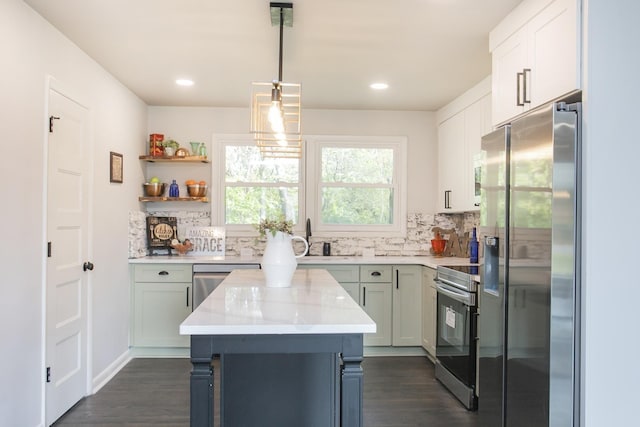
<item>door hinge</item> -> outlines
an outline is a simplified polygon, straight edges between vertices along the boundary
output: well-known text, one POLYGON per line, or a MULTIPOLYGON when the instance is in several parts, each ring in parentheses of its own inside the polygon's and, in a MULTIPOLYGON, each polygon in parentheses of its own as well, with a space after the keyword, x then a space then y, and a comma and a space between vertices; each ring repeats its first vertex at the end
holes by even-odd
POLYGON ((53 131, 53 120, 58 120, 61 118, 53 115, 49 117, 49 133, 52 133, 53 131))
POLYGON ((51 367, 46 367, 46 383, 50 383, 51 381, 51 367))
POLYGON ((47 256, 49 259, 52 255, 52 242, 50 241, 48 242, 47 243, 47 256))

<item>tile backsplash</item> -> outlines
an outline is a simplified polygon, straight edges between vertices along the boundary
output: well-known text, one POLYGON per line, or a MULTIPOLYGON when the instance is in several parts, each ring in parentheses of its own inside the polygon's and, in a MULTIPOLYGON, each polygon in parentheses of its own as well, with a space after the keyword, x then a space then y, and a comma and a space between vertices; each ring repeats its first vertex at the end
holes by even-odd
MULTIPOLYGON (((311 237, 311 247, 310 252, 314 255, 321 255, 323 243, 327 242, 331 243, 331 254, 341 256, 361 256, 364 250, 373 250, 376 256, 422 256, 429 255, 431 247, 430 241, 434 235, 434 229, 453 230, 460 236, 470 232, 473 227, 477 227, 479 222, 479 212, 468 212, 459 214, 410 213, 407 217, 406 237, 343 237, 329 238, 311 237)), ((163 216, 176 216, 178 224, 178 237, 182 240, 181 231, 192 226, 211 226, 209 212, 191 211, 172 211, 148 212, 134 211, 129 213, 129 258, 136 258, 148 255, 146 235, 146 215, 163 216)), ((252 248, 255 255, 261 255, 264 249, 265 241, 259 241, 254 237, 227 237, 225 243, 226 255, 239 256, 242 248, 252 248)), ((302 251, 302 243, 296 243, 299 247, 297 251, 302 251)))

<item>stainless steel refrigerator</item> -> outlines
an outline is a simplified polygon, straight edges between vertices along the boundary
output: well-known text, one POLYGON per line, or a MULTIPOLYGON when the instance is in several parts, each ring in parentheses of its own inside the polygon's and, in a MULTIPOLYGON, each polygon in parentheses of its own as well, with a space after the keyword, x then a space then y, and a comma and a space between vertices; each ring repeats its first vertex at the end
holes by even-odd
POLYGON ((579 327, 580 169, 580 104, 553 103, 533 111, 482 138, 482 147, 480 240, 484 257, 479 294, 479 358, 478 411, 479 425, 485 427, 554 427, 579 425, 579 327))

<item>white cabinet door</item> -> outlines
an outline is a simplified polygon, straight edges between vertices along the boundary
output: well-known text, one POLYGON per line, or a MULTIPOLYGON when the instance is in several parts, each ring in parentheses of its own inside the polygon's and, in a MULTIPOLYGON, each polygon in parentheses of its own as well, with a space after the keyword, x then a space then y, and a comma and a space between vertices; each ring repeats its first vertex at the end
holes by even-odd
POLYGON ((437 212, 454 212, 463 210, 464 186, 466 176, 465 171, 465 117, 464 110, 440 124, 438 131, 438 167, 439 191, 437 212))
POLYGON ((480 152, 481 138, 491 130, 490 118, 491 114, 491 95, 487 94, 461 111, 439 125, 439 204, 437 208, 437 212, 461 212, 479 210, 479 204, 476 205, 474 171, 474 156, 480 152))
MULTIPOLYGON (((493 124, 497 125, 506 121, 529 109, 534 108, 581 87, 580 72, 580 38, 578 20, 577 0, 555 0, 531 16, 524 26, 495 47, 492 52, 492 76, 493 124)), ((513 19, 510 15, 505 20, 513 19)))
POLYGON ((474 160, 481 151, 481 137, 490 131, 491 95, 488 94, 465 109, 465 150, 464 167, 465 177, 464 182, 462 207, 464 211, 472 211, 480 209, 479 202, 479 196, 476 200, 476 194, 474 170, 475 164, 474 160), (489 130, 487 130, 487 121, 489 121, 489 130))
POLYGON ((576 0, 556 0, 531 20, 527 27, 528 37, 528 60, 531 70, 530 82, 531 104, 532 108, 580 87, 580 76, 578 64, 579 59, 577 25, 576 0))
POLYGON ((151 282, 139 282, 134 284, 133 345, 141 347, 190 347, 190 336, 179 335, 179 326, 191 312, 190 294, 191 290, 191 283, 151 282))
POLYGON ((435 276, 435 270, 427 267, 422 267, 422 287, 423 291, 422 298, 422 346, 434 359, 436 355, 436 290, 434 282, 435 276))
POLYGON ((517 73, 521 73, 526 66, 527 58, 527 43, 526 31, 523 29, 510 36, 507 40, 495 48, 492 54, 492 119, 494 124, 501 123, 523 112, 525 103, 523 102, 524 90, 522 86, 518 87, 518 78, 523 84, 523 78, 517 73))
POLYGON ((360 283, 360 303, 365 312, 372 318, 376 324, 377 330, 375 334, 364 334, 364 345, 369 346, 391 346, 392 322, 391 306, 392 294, 391 290, 392 286, 391 283, 360 283))
POLYGON ((393 326, 392 343, 393 346, 420 346, 422 334, 421 311, 422 313, 421 298, 422 290, 421 285, 422 281, 421 266, 410 265, 408 266, 395 266, 393 269, 393 306, 392 310, 393 314, 392 322, 393 326))

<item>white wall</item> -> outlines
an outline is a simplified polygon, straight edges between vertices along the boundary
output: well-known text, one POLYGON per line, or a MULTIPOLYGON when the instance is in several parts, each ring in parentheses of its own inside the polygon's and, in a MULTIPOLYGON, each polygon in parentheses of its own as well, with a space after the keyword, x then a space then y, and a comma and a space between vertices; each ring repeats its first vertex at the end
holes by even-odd
MULTIPOLYGON (((432 212, 436 204, 437 178, 437 130, 435 112, 395 111, 314 110, 302 110, 302 134, 317 135, 399 135, 408 137, 408 212, 432 212)), ((164 133, 165 139, 172 138, 188 148, 188 141, 204 141, 210 145, 213 134, 248 134, 250 122, 249 110, 240 108, 149 107, 148 126, 149 133, 164 133)))
POLYGON ((640 4, 637 0, 583 0, 586 10, 586 54, 584 60, 584 121, 583 125, 584 177, 584 252, 583 256, 584 324, 584 412, 586 416, 582 425, 587 427, 637 425, 637 388, 640 381, 640 339, 638 309, 640 298, 640 281, 638 273, 638 243, 637 216, 640 211, 640 193, 638 189, 638 164, 640 157, 637 104, 640 96, 637 71, 640 67, 640 53, 638 49, 640 4))
POLYGON ((0 424, 10 426, 36 426, 43 423, 44 364, 43 359, 43 283, 45 259, 44 205, 42 189, 46 174, 43 151, 45 146, 46 78, 50 74, 90 109, 91 135, 89 142, 94 147, 91 230, 93 245, 90 250, 95 267, 90 280, 93 343, 88 355, 93 370, 92 379, 107 377, 111 364, 127 353, 129 304, 128 289, 127 238, 128 210, 140 209, 137 200, 142 174, 137 156, 143 150, 146 131, 146 106, 137 98, 20 0, 2 0, 0 4, 0 131, 2 138, 0 157, 0 180, 3 184, 1 216, 3 230, 0 248, 0 346, 0 424), (109 150, 124 154, 124 184, 109 184, 109 150))

